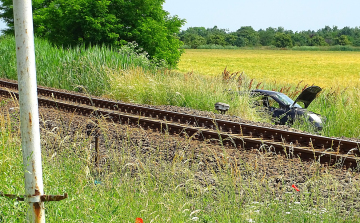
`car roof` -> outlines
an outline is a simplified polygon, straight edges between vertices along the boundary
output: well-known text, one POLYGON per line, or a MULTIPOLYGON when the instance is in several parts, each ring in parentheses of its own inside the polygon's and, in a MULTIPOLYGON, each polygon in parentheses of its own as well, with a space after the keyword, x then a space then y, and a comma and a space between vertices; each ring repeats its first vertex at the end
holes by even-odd
MULTIPOLYGON (((295 100, 291 106, 293 106, 298 102, 303 102, 304 104, 304 108, 307 108, 311 102, 315 99, 317 95, 322 89, 318 86, 310 86, 303 90, 300 94, 295 100)), ((283 103, 279 100, 277 98, 278 96, 284 93, 274 91, 258 89, 250 91, 255 95, 258 94, 270 96, 274 98, 274 100, 278 101, 279 103, 283 103)))
POLYGON ((280 93, 281 92, 272 91, 268 90, 257 89, 253 90, 250 92, 259 93, 265 95, 276 95, 280 93))

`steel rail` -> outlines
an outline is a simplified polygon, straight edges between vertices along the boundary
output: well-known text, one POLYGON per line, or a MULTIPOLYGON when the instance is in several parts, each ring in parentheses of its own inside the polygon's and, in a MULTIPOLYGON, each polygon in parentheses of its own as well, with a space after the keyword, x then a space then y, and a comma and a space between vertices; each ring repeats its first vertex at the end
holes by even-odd
MULTIPOLYGON (((108 118, 113 121, 118 123, 139 125, 173 133, 178 133, 190 135, 194 135, 201 140, 208 139, 221 140, 231 146, 244 149, 252 148, 256 149, 282 152, 291 157, 299 156, 304 159, 315 159, 332 166, 335 164, 355 168, 360 160, 359 155, 360 143, 352 141, 304 133, 295 132, 272 128, 211 118, 180 113, 135 105, 90 97, 38 87, 38 95, 39 105, 45 106, 56 107, 62 110, 72 112, 76 111, 84 115, 97 114, 108 118), (57 100, 66 100, 74 103, 71 104, 57 100), (51 97, 53 99, 47 99, 41 96, 51 97)), ((8 88, 17 89, 17 83, 8 81, 0 80, 0 86, 8 88)), ((1 94, 5 95, 9 95, 9 90, 0 90, 1 94)), ((17 98, 17 93, 13 93, 17 98)))

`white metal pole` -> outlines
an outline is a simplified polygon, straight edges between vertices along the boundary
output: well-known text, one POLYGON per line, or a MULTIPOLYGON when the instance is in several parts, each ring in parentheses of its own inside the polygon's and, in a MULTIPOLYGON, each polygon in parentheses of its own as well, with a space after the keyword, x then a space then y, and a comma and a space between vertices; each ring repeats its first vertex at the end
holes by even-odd
POLYGON ((22 146, 24 167, 25 183, 25 201, 29 202, 28 219, 29 222, 45 222, 45 217, 44 204, 40 199, 40 195, 44 195, 43 186, 42 174, 41 155, 39 121, 37 93, 36 72, 35 61, 34 38, 32 12, 32 5, 31 0, 13 0, 14 22, 15 30, 16 48, 17 64, 18 82, 20 109, 20 115, 22 146))

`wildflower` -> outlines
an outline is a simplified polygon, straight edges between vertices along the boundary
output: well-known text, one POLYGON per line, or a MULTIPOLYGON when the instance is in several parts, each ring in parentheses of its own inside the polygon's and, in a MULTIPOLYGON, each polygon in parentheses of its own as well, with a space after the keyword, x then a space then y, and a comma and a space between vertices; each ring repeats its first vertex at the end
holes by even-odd
POLYGON ((136 219, 135 223, 143 223, 143 220, 140 218, 136 218, 136 219))
POLYGON ((300 191, 298 187, 297 189, 297 187, 294 183, 292 186, 296 191, 300 191))

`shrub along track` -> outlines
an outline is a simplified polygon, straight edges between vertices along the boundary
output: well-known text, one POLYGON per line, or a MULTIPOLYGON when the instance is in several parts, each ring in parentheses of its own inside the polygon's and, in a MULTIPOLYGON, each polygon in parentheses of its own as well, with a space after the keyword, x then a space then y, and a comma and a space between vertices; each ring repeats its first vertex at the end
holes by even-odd
MULTIPOLYGON (((70 112, 77 112, 86 116, 93 114, 104 117, 116 123, 135 125, 139 125, 145 128, 150 128, 162 132, 166 132, 183 135, 192 136, 199 140, 210 139, 216 142, 240 149, 253 149, 285 153, 289 157, 300 157, 306 160, 313 159, 318 160, 326 165, 337 165, 356 168, 359 161, 359 154, 360 143, 348 140, 327 137, 260 126, 244 123, 240 123, 218 119, 170 111, 101 99, 83 95, 38 87, 38 102, 40 106, 53 107, 70 112)), ((0 93, 5 96, 13 95, 18 97, 17 88, 17 83, 7 80, 0 80, 1 88, 0 93)))

